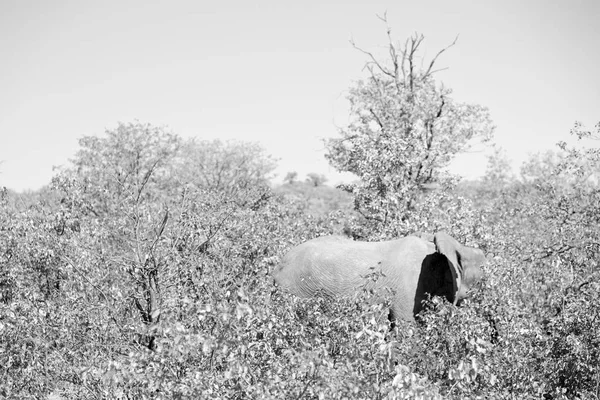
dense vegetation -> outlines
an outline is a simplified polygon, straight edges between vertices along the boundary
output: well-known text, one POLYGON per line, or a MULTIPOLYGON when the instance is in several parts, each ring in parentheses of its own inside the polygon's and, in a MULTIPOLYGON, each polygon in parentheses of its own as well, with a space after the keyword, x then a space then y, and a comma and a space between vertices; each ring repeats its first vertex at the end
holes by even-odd
MULTIPOLYGON (((488 113, 481 107, 458 105, 434 84, 431 68, 420 71, 407 62, 423 39, 415 36, 404 49, 390 45, 394 70, 376 63, 371 76, 352 91, 358 119, 329 146, 328 156, 337 167, 357 173, 357 183, 345 187, 348 193, 324 185, 322 176, 314 174, 303 183, 290 173, 285 184, 269 187, 274 160, 257 145, 236 142, 186 141, 167 130, 140 123, 121 124, 101 137, 83 137, 70 166, 59 172, 47 189, 25 196, 3 190, 0 202, 0 398, 181 399, 209 398, 338 399, 429 398, 600 398, 600 153, 595 147, 572 148, 562 142, 556 152, 530 159, 517 178, 509 173, 501 153, 493 156, 482 180, 458 183, 442 172, 449 159, 477 135, 490 138, 488 113), (288 248, 314 236, 341 232, 366 241, 444 229, 465 244, 480 246, 488 256, 484 280, 469 301, 457 308, 436 298, 420 321, 389 328, 384 305, 364 301, 370 293, 358 293, 357 298, 337 301, 300 300, 275 289, 269 272, 288 248)), ((572 133, 585 140, 600 138, 600 124, 592 133, 577 124, 572 133)))

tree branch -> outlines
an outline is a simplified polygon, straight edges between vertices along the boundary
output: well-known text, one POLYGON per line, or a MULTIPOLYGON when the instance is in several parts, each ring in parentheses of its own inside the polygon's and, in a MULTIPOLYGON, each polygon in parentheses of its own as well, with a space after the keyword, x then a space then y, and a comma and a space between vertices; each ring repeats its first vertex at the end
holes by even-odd
POLYGON ((365 50, 357 46, 353 39, 350 39, 350 42, 353 47, 357 50, 368 56, 371 60, 371 61, 366 63, 365 67, 367 67, 374 64, 382 73, 393 78, 394 74, 389 71, 381 65, 373 55, 372 53, 365 50))
POLYGON ((382 133, 385 133, 385 129, 383 124, 379 117, 377 115, 372 108, 369 108, 369 111, 381 129, 382 133))
POLYGON ((423 79, 425 79, 430 75, 438 71, 442 70, 443 69, 431 71, 433 70, 432 69, 439 56, 444 52, 455 45, 458 39, 459 35, 457 35, 453 42, 448 46, 440 50, 433 59, 432 59, 428 68, 423 76, 423 79))
POLYGON ((388 47, 389 54, 392 60, 394 71, 394 78, 397 89, 400 90, 399 83, 399 73, 401 66, 398 62, 398 53, 396 47, 393 42, 391 34, 391 28, 388 23, 387 18, 387 12, 385 12, 383 16, 376 15, 380 20, 384 22, 386 26, 386 32, 388 39, 388 47))

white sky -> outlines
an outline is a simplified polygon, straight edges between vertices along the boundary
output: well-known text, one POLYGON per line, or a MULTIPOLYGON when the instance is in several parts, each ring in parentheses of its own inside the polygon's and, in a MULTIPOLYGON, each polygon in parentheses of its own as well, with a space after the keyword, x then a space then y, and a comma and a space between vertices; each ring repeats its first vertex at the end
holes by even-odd
MULTIPOLYGON (((332 137, 347 120, 346 92, 351 83, 363 76, 364 55, 350 47, 350 36, 363 48, 384 54, 385 27, 374 15, 386 12, 395 38, 403 40, 416 31, 425 34, 425 57, 430 57, 460 34, 457 45, 439 59, 439 65, 451 68, 436 77, 454 90, 455 100, 489 106, 496 127, 496 141, 518 165, 528 153, 552 148, 557 141, 566 139, 576 119, 591 126, 600 120, 600 1, 400 1, 248 0, 226 1, 68 1, 0 0, 0 184, 16 190, 37 189, 51 180, 53 165, 65 164, 77 149, 77 139, 84 135, 100 135, 108 128, 136 119, 156 125, 165 125, 185 137, 257 140, 280 161, 280 176, 295 169, 302 178, 308 171, 329 174, 333 184, 339 179, 323 157, 322 138, 332 137)), ((484 172, 486 160, 481 152, 460 158, 454 170, 472 178, 484 172)))

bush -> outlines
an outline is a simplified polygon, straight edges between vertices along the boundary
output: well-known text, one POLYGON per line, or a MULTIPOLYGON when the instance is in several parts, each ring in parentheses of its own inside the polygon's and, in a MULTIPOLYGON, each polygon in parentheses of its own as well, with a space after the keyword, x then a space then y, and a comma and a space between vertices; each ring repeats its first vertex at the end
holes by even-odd
POLYGON ((409 216, 379 221, 343 211, 310 213, 301 188, 291 196, 275 194, 265 185, 229 185, 221 190, 194 184, 171 185, 168 178, 177 157, 176 138, 134 125, 136 143, 147 143, 132 152, 118 152, 118 146, 129 146, 127 139, 98 141, 85 152, 85 168, 64 170, 45 194, 22 203, 6 190, 0 195, 0 396, 7 398, 304 398, 350 399, 435 398, 598 398, 600 394, 600 292, 598 268, 600 197, 597 181, 587 179, 597 166, 597 153, 566 150, 559 162, 551 168, 532 168, 540 172, 533 182, 508 179, 501 187, 490 187, 486 179, 467 188, 450 184, 418 197, 409 216), (270 274, 282 254, 292 246, 316 236, 340 232, 348 222, 352 233, 363 238, 383 239, 419 231, 447 230, 465 244, 477 244, 489 254, 483 281, 461 308, 433 297, 430 309, 415 321, 389 328, 386 307, 360 292, 354 299, 299 299, 275 289, 270 274), (120 154, 135 156, 136 163, 112 159, 120 154), (582 177, 574 186, 573 169, 582 177), (138 135, 150 135, 153 140, 139 140, 138 135))

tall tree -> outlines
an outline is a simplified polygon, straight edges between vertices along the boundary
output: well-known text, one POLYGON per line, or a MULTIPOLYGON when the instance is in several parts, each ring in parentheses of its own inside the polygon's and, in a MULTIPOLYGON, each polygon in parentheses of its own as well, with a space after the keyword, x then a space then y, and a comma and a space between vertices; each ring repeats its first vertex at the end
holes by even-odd
POLYGON ((100 217, 119 212, 118 208, 142 202, 152 196, 159 196, 161 189, 170 179, 170 165, 180 150, 181 141, 178 136, 161 127, 156 127, 138 122, 132 123, 119 123, 116 129, 106 130, 104 137, 92 136, 85 136, 79 139, 80 148, 71 161, 73 166, 64 170, 62 176, 77 180, 82 186, 84 198, 89 202, 89 212, 100 217))
MULTIPOLYGON (((86 136, 79 140, 80 149, 72 160, 73 167, 64 170, 53 182, 65 195, 62 203, 69 214, 81 216, 89 230, 85 236, 89 250, 106 269, 100 281, 113 281, 115 286, 123 284, 125 292, 135 305, 143 325, 149 329, 156 327, 160 319, 163 305, 164 283, 168 271, 167 252, 162 244, 165 240, 167 223, 170 217, 169 208, 173 203, 174 192, 170 193, 164 189, 174 188, 171 183, 172 165, 180 151, 181 140, 175 135, 160 127, 135 122, 131 123, 120 123, 116 129, 106 130, 104 137, 86 136)), ((65 258, 66 263, 86 276, 98 271, 82 257, 78 259, 65 258)), ((154 349, 156 345, 154 334, 143 335, 142 341, 148 348, 154 349)))
POLYGON ((352 172, 359 177, 361 181, 344 187, 355 195, 355 208, 365 216, 384 222, 393 216, 404 217, 413 205, 423 185, 438 182, 443 178, 443 170, 457 153, 467 150, 472 139, 477 138, 487 142, 491 137, 493 129, 488 110, 482 106, 455 102, 451 95, 451 90, 436 82, 434 78, 437 59, 448 47, 438 52, 429 63, 424 63, 418 54, 424 39, 423 35, 415 35, 407 39, 404 44, 395 44, 387 27, 389 59, 382 60, 352 43, 355 48, 367 55, 368 60, 365 67, 369 74, 367 78, 359 81, 350 89, 348 97, 351 107, 351 123, 339 131, 340 136, 327 141, 327 159, 337 170, 352 172))

